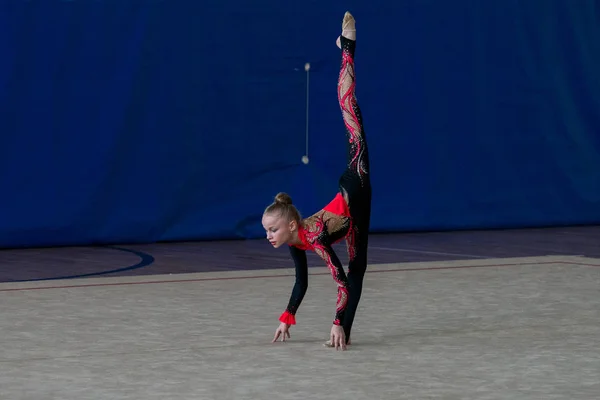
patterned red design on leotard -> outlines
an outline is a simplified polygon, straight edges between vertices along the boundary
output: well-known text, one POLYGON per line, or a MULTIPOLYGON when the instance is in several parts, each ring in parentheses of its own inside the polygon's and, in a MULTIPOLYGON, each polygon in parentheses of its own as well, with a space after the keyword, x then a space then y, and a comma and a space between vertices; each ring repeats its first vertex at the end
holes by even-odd
POLYGON ((353 260, 355 256, 355 228, 353 224, 349 208, 347 203, 343 196, 339 192, 331 202, 324 207, 323 210, 328 211, 336 215, 344 216, 349 218, 349 228, 346 237, 348 255, 350 260, 353 260))
POLYGON ((348 298, 347 278, 344 270, 339 260, 333 251, 331 245, 345 238, 350 232, 350 224, 351 220, 347 215, 347 206, 343 197, 337 197, 323 209, 312 216, 305 219, 303 224, 299 226, 298 237, 302 243, 293 246, 303 250, 313 250, 320 258, 324 260, 338 288, 336 307, 336 316, 334 319, 334 324, 340 324, 341 316, 345 310, 347 304, 348 298))
MULTIPOLYGON (((340 178, 339 184, 340 192, 329 204, 316 214, 302 221, 302 227, 299 232, 300 244, 289 246, 290 252, 296 268, 296 279, 286 311, 291 315, 295 315, 308 287, 308 275, 306 250, 314 250, 325 260, 338 286, 336 313, 334 324, 343 326, 348 341, 362 290, 362 284, 367 265, 368 236, 370 224, 371 200, 370 166, 366 139, 362 121, 362 115, 355 94, 354 58, 355 42, 340 35, 342 63, 337 87, 339 103, 345 125, 348 149, 346 169, 340 178), (338 258, 331 246, 345 237, 350 261, 348 265, 348 276, 344 271, 338 258)), ((286 314, 282 319, 290 320, 286 314)))
POLYGON ((342 64, 339 75, 338 86, 338 99, 342 112, 346 114, 344 119, 344 123, 350 135, 349 141, 354 150, 350 165, 356 172, 356 173, 362 180, 367 172, 362 159, 363 152, 360 127, 362 127, 356 112, 357 106, 357 101, 355 95, 355 89, 356 83, 354 77, 354 61, 351 54, 347 49, 342 52, 342 64), (345 74, 349 74, 352 78, 348 85, 348 79, 344 79, 345 74), (349 86, 344 90, 345 85, 349 86), (348 116, 349 120, 345 117, 348 116))

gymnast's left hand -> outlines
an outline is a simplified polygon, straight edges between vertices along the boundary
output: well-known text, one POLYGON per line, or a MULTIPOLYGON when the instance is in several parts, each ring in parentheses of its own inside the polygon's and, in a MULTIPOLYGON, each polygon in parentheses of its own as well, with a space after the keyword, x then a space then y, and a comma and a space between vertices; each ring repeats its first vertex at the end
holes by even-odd
POLYGON ((287 335, 287 339, 291 337, 289 331, 290 325, 287 324, 282 322, 277 329, 273 340, 272 341, 273 343, 277 341, 277 340, 281 335, 281 341, 285 341, 287 335))
POLYGON ((334 324, 331 329, 330 337, 331 345, 337 349, 346 350, 346 340, 345 333, 342 326, 334 324))

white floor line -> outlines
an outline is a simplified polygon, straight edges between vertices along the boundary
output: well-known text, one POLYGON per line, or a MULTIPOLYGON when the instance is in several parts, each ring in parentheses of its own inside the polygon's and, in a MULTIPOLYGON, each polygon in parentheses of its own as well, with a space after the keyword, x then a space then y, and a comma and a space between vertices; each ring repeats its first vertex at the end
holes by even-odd
POLYGON ((455 253, 440 252, 430 251, 419 250, 407 249, 398 248, 376 247, 369 247, 369 249, 378 250, 382 250, 402 252, 420 253, 427 254, 445 255, 450 256, 456 256, 472 258, 481 259, 489 258, 490 257, 471 255, 467 254, 455 253))

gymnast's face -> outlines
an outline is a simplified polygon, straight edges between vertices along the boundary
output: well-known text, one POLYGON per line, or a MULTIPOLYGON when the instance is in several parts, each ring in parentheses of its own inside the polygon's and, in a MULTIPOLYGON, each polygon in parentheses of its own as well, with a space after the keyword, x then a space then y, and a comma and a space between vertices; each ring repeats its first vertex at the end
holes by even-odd
POLYGON ((266 232, 266 238, 271 243, 274 248, 277 248, 284 244, 288 244, 294 239, 294 235, 297 229, 297 221, 289 221, 280 215, 274 214, 264 214, 262 220, 262 224, 266 232))

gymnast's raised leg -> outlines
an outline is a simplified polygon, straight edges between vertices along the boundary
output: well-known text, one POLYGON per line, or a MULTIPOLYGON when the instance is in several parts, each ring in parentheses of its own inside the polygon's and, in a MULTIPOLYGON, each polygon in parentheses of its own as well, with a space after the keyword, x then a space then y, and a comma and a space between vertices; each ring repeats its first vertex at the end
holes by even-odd
POLYGON ((367 254, 371 209, 371 199, 372 195, 370 177, 370 169, 367 143, 360 110, 355 93, 356 82, 354 57, 356 44, 356 34, 355 21, 352 15, 347 12, 342 23, 342 33, 337 42, 341 50, 341 66, 338 81, 338 97, 346 130, 348 142, 348 160, 347 167, 339 182, 341 192, 347 200, 352 220, 351 231, 348 236, 347 243, 349 258, 349 270, 347 276, 349 287, 347 310, 342 324, 345 332, 346 342, 350 342, 350 335, 355 315, 362 293, 363 281, 367 266, 367 254))

